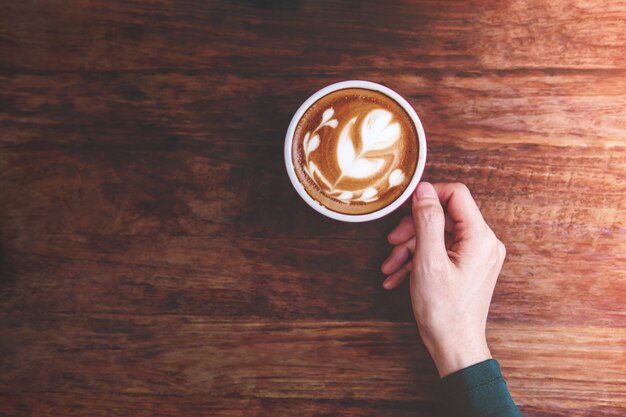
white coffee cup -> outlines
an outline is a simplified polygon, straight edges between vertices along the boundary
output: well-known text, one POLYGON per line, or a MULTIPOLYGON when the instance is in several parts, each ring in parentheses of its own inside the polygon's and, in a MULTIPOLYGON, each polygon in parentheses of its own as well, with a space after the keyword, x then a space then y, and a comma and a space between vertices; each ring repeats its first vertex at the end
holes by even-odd
POLYGON ((285 163, 289 177, 295 189, 306 203, 318 212, 330 218, 346 222, 364 222, 378 219, 392 212, 402 205, 412 195, 420 180, 425 166, 427 149, 424 130, 419 118, 410 104, 396 92, 382 85, 368 81, 356 80, 348 80, 329 85, 316 92, 303 103, 296 112, 291 121, 286 134, 284 150, 285 163), (309 195, 297 177, 292 158, 292 152, 293 136, 298 123, 306 110, 322 97, 332 92, 348 88, 356 88, 372 90, 385 94, 399 104, 411 118, 417 131, 419 151, 416 168, 410 182, 402 194, 390 204, 378 210, 364 214, 344 214, 328 209, 309 195))

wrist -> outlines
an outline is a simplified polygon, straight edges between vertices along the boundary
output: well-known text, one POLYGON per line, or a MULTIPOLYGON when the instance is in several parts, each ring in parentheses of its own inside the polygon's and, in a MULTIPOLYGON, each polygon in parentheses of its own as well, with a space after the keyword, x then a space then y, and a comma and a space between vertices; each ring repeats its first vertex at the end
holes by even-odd
POLYGON ((434 362, 439 374, 440 378, 442 378, 460 370, 492 358, 490 351, 485 338, 478 338, 469 340, 458 339, 443 343, 430 343, 425 341, 425 344, 434 362))

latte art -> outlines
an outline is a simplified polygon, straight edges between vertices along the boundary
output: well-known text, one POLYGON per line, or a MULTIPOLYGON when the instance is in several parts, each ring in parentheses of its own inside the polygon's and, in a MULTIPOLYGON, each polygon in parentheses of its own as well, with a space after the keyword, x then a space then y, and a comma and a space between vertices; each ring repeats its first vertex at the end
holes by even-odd
POLYGON ((297 176, 311 197, 332 210, 350 214, 359 214, 371 212, 387 205, 403 192, 415 170, 418 152, 416 131, 409 116, 395 101, 381 93, 362 89, 345 89, 336 91, 320 99, 307 110, 298 124, 294 137, 293 156, 297 176))
POLYGON ((331 107, 324 111, 322 122, 313 132, 307 132, 304 139, 304 148, 306 163, 304 169, 312 180, 329 195, 345 202, 359 201, 368 202, 376 201, 380 198, 379 189, 385 187, 390 188, 403 184, 406 178, 405 174, 398 168, 382 173, 381 171, 386 164, 386 159, 382 157, 375 157, 376 151, 391 150, 388 154, 392 157, 391 164, 397 159, 397 149, 391 147, 400 139, 400 128, 398 123, 392 121, 392 114, 383 109, 374 109, 367 114, 361 124, 360 129, 355 129, 358 117, 354 117, 345 125, 339 134, 335 153, 340 173, 338 178, 331 180, 327 178, 328 174, 323 172, 314 161, 315 157, 312 153, 319 149, 320 141, 319 130, 325 127, 332 129, 338 127, 338 120, 334 119, 329 120, 334 114, 334 109, 331 107), (341 181, 345 178, 361 179, 372 178, 372 182, 368 183, 366 188, 356 188, 348 183, 343 186, 341 181), (356 130, 358 134, 355 139, 352 132, 356 130))

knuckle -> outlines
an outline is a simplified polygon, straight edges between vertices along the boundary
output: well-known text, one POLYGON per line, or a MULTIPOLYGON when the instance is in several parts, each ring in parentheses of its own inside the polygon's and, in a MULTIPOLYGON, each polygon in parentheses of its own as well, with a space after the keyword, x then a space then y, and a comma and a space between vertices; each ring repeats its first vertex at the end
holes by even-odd
POLYGON ((471 195, 471 193, 468 187, 464 183, 458 182, 456 183, 454 183, 453 186, 455 191, 461 193, 471 195))
POLYGON ((506 255, 506 250, 505 246, 502 241, 499 240, 493 230, 486 225, 482 229, 482 236, 481 236, 484 247, 491 256, 496 263, 502 261, 506 255))
POLYGON ((407 249, 410 255, 412 255, 415 253, 416 245, 416 240, 417 239, 414 238, 410 239, 406 246, 407 249))
POLYGON ((394 257, 398 257, 404 254, 407 249, 405 245, 401 244, 394 247, 391 254, 394 257))
POLYGON ((482 229, 483 233, 482 235, 485 240, 494 247, 498 240, 493 230, 485 223, 482 224, 482 229))
POLYGON ((498 252, 498 253, 503 260, 506 256, 506 252, 507 253, 505 244, 501 241, 499 239, 497 244, 498 252))
POLYGON ((428 204, 420 207, 416 214, 417 218, 419 222, 427 224, 432 223, 438 224, 445 221, 441 208, 436 206, 433 204, 428 204))
POLYGON ((492 229, 486 224, 486 223, 482 222, 476 225, 476 232, 484 244, 491 247, 495 246, 497 239, 492 229))

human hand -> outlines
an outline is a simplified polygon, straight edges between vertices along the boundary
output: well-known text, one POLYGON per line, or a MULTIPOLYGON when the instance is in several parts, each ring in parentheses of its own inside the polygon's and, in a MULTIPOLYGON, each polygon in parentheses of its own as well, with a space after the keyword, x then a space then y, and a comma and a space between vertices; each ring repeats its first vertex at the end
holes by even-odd
POLYGON ((382 285, 387 289, 394 289, 410 276, 410 290, 413 310, 421 338, 432 356, 441 378, 491 357, 485 335, 486 321, 493 291, 505 257, 505 247, 485 222, 467 187, 463 184, 443 183, 434 184, 420 183, 412 198, 412 216, 406 216, 388 236, 389 243, 396 245, 380 269, 388 276, 382 285))

